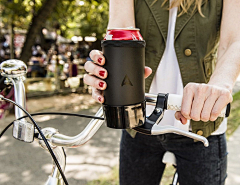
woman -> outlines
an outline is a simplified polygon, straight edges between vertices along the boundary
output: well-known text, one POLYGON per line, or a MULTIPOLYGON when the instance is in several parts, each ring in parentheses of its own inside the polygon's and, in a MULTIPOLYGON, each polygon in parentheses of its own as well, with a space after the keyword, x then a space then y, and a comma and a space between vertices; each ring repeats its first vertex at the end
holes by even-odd
MULTIPOLYGON (((182 94, 183 98, 181 112, 176 113, 166 112, 164 117, 160 124, 165 125, 172 125, 184 130, 188 130, 208 138, 210 145, 207 149, 200 143, 184 137, 172 134, 166 134, 158 136, 147 136, 137 133, 123 131, 120 152, 120 185, 159 185, 165 166, 161 161, 163 154, 167 151, 173 152, 177 160, 177 171, 179 175, 179 181, 181 185, 221 185, 225 183, 226 175, 227 155, 225 135, 227 121, 217 117, 221 111, 232 99, 231 92, 240 70, 240 36, 238 32, 240 25, 235 23, 240 14, 240 1, 236 0, 169 0, 136 0, 134 5, 133 0, 110 0, 110 11, 109 28, 136 27, 140 28, 142 35, 146 42, 146 65, 151 68, 145 67, 145 77, 149 76, 146 80, 146 92, 157 93, 169 93, 182 94)), ((85 74, 84 81, 93 87, 93 98, 102 104, 105 100, 101 93, 108 86, 104 80, 107 76, 107 72, 104 68, 105 59, 101 52, 96 50, 89 53, 94 62, 87 62, 85 66, 86 71, 94 75, 85 74)))

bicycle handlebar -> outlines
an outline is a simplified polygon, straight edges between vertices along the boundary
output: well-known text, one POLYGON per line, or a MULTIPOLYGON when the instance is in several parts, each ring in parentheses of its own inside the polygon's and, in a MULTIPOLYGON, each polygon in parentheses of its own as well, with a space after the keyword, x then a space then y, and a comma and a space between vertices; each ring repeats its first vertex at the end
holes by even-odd
MULTIPOLYGON (((56 134, 52 135, 50 141, 54 144, 58 146, 73 147, 77 147, 87 142, 97 131, 100 128, 104 121, 100 120, 91 120, 89 124, 87 126, 79 135, 72 137, 66 136, 62 134, 56 134)), ((157 122, 156 124, 154 124, 151 130, 151 135, 156 135, 168 133, 173 133, 183 135, 190 138, 203 142, 204 146, 208 147, 208 141, 205 137, 195 134, 191 132, 187 132, 172 126, 159 126, 157 122)), ((166 110, 170 110, 179 111, 181 110, 182 97, 181 95, 169 94, 168 97, 166 106, 166 110)), ((146 93, 145 96, 147 104, 150 104, 155 105, 157 101, 157 95, 153 94, 146 93)), ((219 117, 226 117, 224 116, 228 114, 228 110, 227 112, 225 111, 229 109, 227 107, 222 110, 222 111, 219 117)), ((104 116, 103 115, 103 111, 101 107, 96 114, 95 116, 100 117, 104 116)))
MULTIPOLYGON (((182 97, 183 99, 182 95, 172 94, 168 94, 168 96, 165 109, 167 110, 180 111, 181 111, 182 97)), ((155 105, 157 100, 157 95, 148 93, 145 93, 145 97, 147 102, 151 105, 155 105)), ((221 112, 219 116, 217 117, 228 117, 230 110, 230 104, 228 104, 221 112)))
MULTIPOLYGON (((61 134, 57 133, 52 135, 49 139, 50 142, 55 145, 58 146, 70 147, 71 148, 78 147, 86 143, 94 135, 104 122, 103 120, 91 120, 87 126, 81 133, 76 136, 71 137, 61 134)), ((151 134, 154 135, 164 134, 169 133, 173 133, 186 136, 195 140, 203 142, 204 146, 208 147, 208 141, 205 137, 189 132, 176 128, 172 126, 160 126, 156 123, 157 124, 154 124, 151 130, 151 134)), ((96 114, 95 116, 100 117, 98 116, 103 116, 103 111, 101 107, 96 114)), ((150 96, 145 96, 148 97, 150 96)))
MULTIPOLYGON (((72 137, 68 136, 58 133, 53 134, 49 139, 49 141, 53 144, 57 146, 61 146, 73 148, 80 146, 84 144, 88 141, 89 141, 102 125, 105 122, 102 120, 92 119, 89 123, 81 133, 77 135, 72 137)), ((101 107, 96 114, 94 115, 101 118, 103 115, 103 111, 101 107)))

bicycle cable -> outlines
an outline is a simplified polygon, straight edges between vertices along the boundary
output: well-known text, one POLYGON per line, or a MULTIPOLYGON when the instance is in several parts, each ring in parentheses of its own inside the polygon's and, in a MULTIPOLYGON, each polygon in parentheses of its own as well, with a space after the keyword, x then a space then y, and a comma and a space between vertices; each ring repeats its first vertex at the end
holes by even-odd
MULTIPOLYGON (((72 113, 56 112, 43 112, 41 113, 36 113, 30 114, 31 116, 46 115, 59 115, 74 116, 86 118, 90 118, 95 119, 104 120, 104 118, 100 117, 92 116, 81 114, 72 113)), ((10 123, 10 124, 6 126, 0 134, 0 139, 4 134, 13 124, 15 120, 14 121, 10 123)), ((18 120, 20 120, 29 116, 26 115, 24 116, 23 116, 17 119, 18 120)))
POLYGON ((65 185, 69 185, 66 178, 58 161, 56 157, 47 140, 42 132, 40 128, 30 114, 21 106, 15 102, 9 99, 5 98, 2 96, 0 96, 0 99, 3 100, 7 101, 14 104, 15 105, 23 111, 29 118, 37 129, 42 138, 50 153, 52 157, 52 158, 56 165, 62 177, 65 184, 65 185))

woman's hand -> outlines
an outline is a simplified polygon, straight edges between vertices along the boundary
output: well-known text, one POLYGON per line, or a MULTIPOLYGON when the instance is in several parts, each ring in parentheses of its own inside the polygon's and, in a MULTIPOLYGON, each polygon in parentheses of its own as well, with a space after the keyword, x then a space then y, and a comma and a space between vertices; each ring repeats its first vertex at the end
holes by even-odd
POLYGON ((206 122, 210 120, 211 121, 215 121, 220 114, 222 110, 226 107, 229 102, 232 102, 233 99, 231 93, 227 88, 216 85, 205 84, 191 83, 190 83, 185 86, 183 93, 183 98, 181 108, 181 112, 176 112, 175 117, 183 123, 181 124, 185 124, 187 123, 187 119, 191 119, 195 121, 201 121, 199 120, 206 122))
MULTIPOLYGON (((85 74, 84 77, 84 83, 86 83, 88 85, 92 86, 92 97, 97 101, 100 103, 102 103, 104 102, 103 91, 104 90, 106 89, 107 85, 105 81, 103 80, 107 78, 108 73, 106 69, 102 67, 105 63, 105 59, 102 52, 97 50, 92 50, 90 53, 90 58, 94 61, 88 61, 86 62, 84 67, 85 69, 89 74, 85 74)), ((152 72, 151 68, 147 67, 145 67, 145 78, 147 78, 152 72)))

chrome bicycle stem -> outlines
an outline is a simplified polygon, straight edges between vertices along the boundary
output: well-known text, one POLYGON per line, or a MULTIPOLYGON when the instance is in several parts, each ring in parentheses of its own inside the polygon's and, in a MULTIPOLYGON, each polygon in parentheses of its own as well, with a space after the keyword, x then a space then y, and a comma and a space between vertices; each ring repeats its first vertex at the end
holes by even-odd
MULTIPOLYGON (((10 78, 11 82, 12 81, 14 88, 14 95, 16 103, 17 103, 23 107, 26 108, 26 104, 25 89, 24 85, 23 80, 24 77, 18 77, 16 78, 10 78)), ((15 115, 16 119, 17 119, 25 115, 23 111, 17 107, 15 105, 15 115)))
MULTIPOLYGON (((26 109, 26 100, 24 83, 23 82, 25 77, 24 76, 27 72, 27 67, 25 63, 19 60, 18 60, 13 59, 2 62, 0 66, 1 70, 1 75, 7 78, 5 83, 12 83, 14 87, 14 96, 15 102, 21 106, 26 109)), ((19 118, 24 116, 25 114, 22 110, 15 106, 15 115, 16 121, 14 121, 13 128, 13 137, 19 140, 26 142, 33 142, 34 136, 34 128, 33 124, 29 123, 25 119, 17 120, 19 118)))
MULTIPOLYGON (((12 60, 3 61, 5 62, 1 63, 1 75, 7 78, 7 83, 9 83, 9 79, 11 81, 14 87, 14 95, 16 103, 17 103, 23 107, 26 108, 26 104, 25 89, 23 81, 24 81, 24 76, 27 72, 27 67, 25 63, 19 60, 18 60, 10 59, 12 60)), ((16 119, 17 119, 25 115, 23 111, 17 107, 15 107, 15 115, 16 119)))

